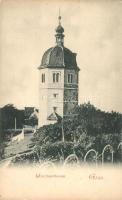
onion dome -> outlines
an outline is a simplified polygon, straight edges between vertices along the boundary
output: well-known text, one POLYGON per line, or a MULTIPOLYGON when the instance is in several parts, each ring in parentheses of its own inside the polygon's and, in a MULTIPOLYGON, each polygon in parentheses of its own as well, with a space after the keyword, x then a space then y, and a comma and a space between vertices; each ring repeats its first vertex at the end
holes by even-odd
POLYGON ((62 34, 64 32, 64 28, 60 25, 58 25, 58 27, 56 29, 56 33, 62 34))
POLYGON ((57 28, 56 27, 56 32, 60 34, 62 34, 64 31, 64 29, 61 25, 61 16, 58 17, 59 23, 59 24, 57 28))

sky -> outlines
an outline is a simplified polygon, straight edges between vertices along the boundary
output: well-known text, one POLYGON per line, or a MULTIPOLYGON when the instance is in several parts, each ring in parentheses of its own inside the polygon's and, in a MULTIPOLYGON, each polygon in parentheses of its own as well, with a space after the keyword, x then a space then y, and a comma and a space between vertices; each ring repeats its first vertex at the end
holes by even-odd
POLYGON ((120 0, 97 1, 93 0, 75 0, 77 1, 69 0, 62 1, 54 0, 50 1, 38 0, 1 0, 0 3, 0 106, 10 103, 14 104, 17 108, 21 108, 25 106, 34 106, 38 107, 39 101, 39 70, 37 69, 41 62, 41 59, 45 51, 49 48, 55 45, 55 29, 58 24, 58 13, 60 7, 62 19, 62 25, 65 30, 65 35, 64 46, 77 54, 77 63, 80 69, 79 80, 79 104, 90 101, 95 106, 105 111, 111 111, 113 110, 122 113, 122 1, 120 0))

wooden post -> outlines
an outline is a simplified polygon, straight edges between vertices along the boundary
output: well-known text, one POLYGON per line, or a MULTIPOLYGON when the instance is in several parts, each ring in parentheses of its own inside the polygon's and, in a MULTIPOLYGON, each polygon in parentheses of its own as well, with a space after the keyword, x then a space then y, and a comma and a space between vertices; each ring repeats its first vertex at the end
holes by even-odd
POLYGON ((17 128, 16 117, 15 118, 15 131, 17 128))
POLYGON ((64 130, 63 121, 63 117, 62 119, 62 142, 64 142, 65 141, 64 136, 64 130))

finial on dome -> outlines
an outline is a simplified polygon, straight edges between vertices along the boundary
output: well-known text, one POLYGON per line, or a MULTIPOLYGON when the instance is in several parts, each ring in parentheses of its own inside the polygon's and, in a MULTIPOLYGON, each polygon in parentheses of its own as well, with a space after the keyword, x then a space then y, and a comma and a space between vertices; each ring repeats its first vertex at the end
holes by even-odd
POLYGON ((59 10, 59 15, 58 19, 59 21, 59 25, 61 25, 61 18, 60 11, 60 7, 59 10))
POLYGON ((59 14, 58 18, 59 22, 58 27, 56 29, 56 36, 55 34, 56 38, 56 42, 58 46, 63 46, 64 40, 64 33, 63 35, 64 29, 61 25, 61 21, 60 8, 59 10, 59 14))

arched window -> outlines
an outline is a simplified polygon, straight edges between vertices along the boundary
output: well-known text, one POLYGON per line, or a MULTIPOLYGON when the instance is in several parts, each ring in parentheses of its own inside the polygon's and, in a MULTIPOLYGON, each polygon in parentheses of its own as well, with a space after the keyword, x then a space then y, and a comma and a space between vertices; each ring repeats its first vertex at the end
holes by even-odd
POLYGON ((73 81, 73 74, 68 74, 68 83, 72 83, 73 81))
POLYGON ((73 74, 71 74, 71 84, 73 81, 73 74))
POLYGON ((76 75, 76 82, 78 83, 79 80, 78 73, 76 75))
POLYGON ((55 82, 56 76, 55 72, 54 74, 53 72, 53 82, 55 82))
POLYGON ((59 73, 57 73, 56 76, 56 82, 59 82, 59 73))
POLYGON ((42 74, 42 83, 46 82, 45 81, 45 74, 42 74))
POLYGON ((53 82, 56 83, 54 82, 59 82, 60 76, 60 74, 58 73, 53 73, 53 82))

